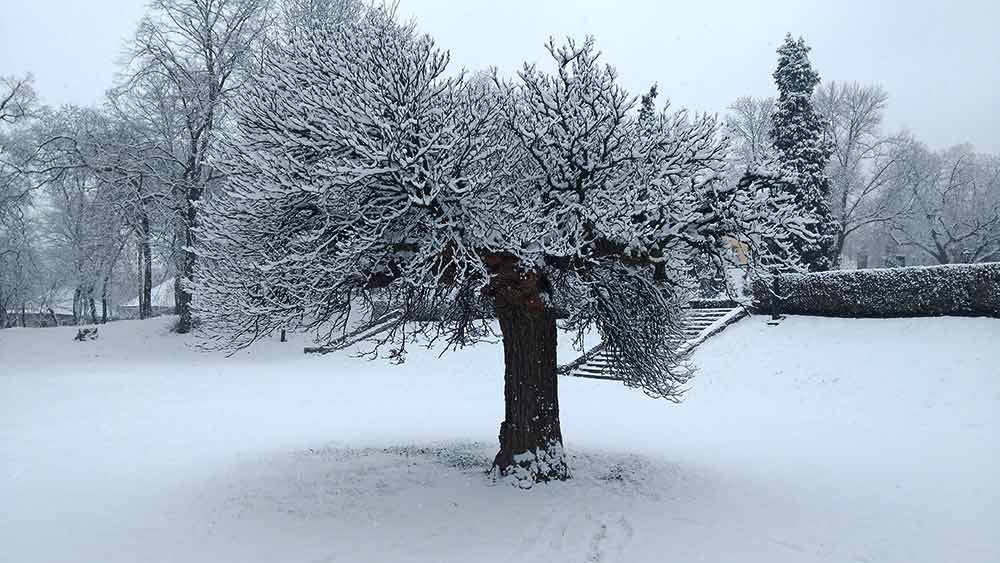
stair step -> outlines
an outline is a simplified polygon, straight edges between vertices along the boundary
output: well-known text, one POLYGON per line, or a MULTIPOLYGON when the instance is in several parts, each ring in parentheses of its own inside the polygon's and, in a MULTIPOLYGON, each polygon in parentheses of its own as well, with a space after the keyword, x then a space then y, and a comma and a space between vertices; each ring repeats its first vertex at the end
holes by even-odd
POLYGON ((573 372, 573 373, 577 375, 599 377, 605 377, 611 379, 610 372, 602 370, 597 371, 593 370, 583 370, 579 369, 573 372))
POLYGON ((605 380, 610 381, 618 381, 617 378, 604 375, 598 375, 587 373, 573 372, 571 376, 577 377, 593 379, 605 380))
MULTIPOLYGON (((677 335, 671 337, 668 342, 679 351, 688 352, 700 341, 699 337, 719 321, 736 310, 729 308, 699 308, 697 309, 686 309, 684 317, 678 327, 679 331, 677 335)), ((587 378, 607 380, 617 380, 619 379, 610 375, 613 362, 611 355, 601 350, 588 359, 587 362, 575 367, 570 373, 570 375, 587 378)))
POLYGON ((729 312, 729 310, 717 310, 697 309, 687 310, 687 315, 723 315, 729 312))

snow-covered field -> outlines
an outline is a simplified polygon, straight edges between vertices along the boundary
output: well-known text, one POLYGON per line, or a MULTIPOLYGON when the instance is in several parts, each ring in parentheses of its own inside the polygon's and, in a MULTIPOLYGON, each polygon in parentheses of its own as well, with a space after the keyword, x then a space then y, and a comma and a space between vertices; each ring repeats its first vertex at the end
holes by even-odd
POLYGON ((299 343, 268 342, 230 358, 193 350, 188 339, 167 333, 168 319, 112 323, 96 342, 72 342, 73 328, 0 330, 0 560, 7 562, 322 562, 451 561, 892 562, 1000 562, 1000 320, 947 318, 886 320, 790 318, 775 328, 752 316, 705 343, 694 356, 701 370, 683 405, 649 399, 612 382, 562 379, 563 428, 576 479, 521 491, 485 477, 502 411, 500 349, 488 344, 438 358, 435 353, 412 351, 403 366, 342 356, 304 357, 299 343))

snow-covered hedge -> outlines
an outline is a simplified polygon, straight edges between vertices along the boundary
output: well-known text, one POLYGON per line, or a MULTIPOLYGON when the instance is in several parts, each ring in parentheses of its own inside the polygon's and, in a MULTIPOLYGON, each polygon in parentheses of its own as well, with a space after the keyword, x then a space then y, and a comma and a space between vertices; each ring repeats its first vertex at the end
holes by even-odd
MULTIPOLYGON (((895 317, 951 315, 1000 317, 1000 263, 985 263, 881 269, 847 270, 802 274, 786 274, 779 276, 777 292, 780 298, 780 311, 785 314, 793 314, 856 317, 895 317)), ((759 312, 766 313, 772 310, 772 279, 757 280, 753 285, 754 306, 759 312)))
POLYGON ((738 302, 728 298, 708 299, 697 298, 689 300, 688 306, 692 308, 733 308, 739 306, 738 302))

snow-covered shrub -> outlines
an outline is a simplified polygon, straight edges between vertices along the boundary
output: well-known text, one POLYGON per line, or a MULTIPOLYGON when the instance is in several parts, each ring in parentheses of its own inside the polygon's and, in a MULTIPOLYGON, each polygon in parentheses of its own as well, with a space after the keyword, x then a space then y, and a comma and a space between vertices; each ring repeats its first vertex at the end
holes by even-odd
MULTIPOLYGON (((803 274, 788 274, 779 276, 777 287, 781 313, 792 314, 854 317, 898 317, 952 315, 1000 317, 1000 263, 983 263, 880 269, 848 270, 803 274)), ((754 282, 754 307, 763 312, 771 311, 774 289, 772 279, 764 278, 754 282)))

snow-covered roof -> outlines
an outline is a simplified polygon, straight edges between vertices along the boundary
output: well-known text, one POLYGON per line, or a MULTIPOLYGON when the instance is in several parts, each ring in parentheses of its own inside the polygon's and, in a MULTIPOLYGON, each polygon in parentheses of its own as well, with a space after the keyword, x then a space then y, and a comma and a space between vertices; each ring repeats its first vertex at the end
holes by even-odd
MULTIPOLYGON (((175 306, 174 291, 174 278, 172 277, 152 288, 151 293, 152 307, 158 307, 169 308, 175 306)), ((123 305, 123 307, 134 308, 139 308, 139 296, 123 305)))
MULTIPOLYGON (((25 303, 25 311, 31 313, 48 313, 50 308, 56 315, 72 315, 74 303, 74 289, 66 288, 62 288, 30 300, 25 303)), ((13 314, 20 314, 20 304, 14 304, 8 309, 8 313, 13 314)))

